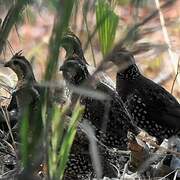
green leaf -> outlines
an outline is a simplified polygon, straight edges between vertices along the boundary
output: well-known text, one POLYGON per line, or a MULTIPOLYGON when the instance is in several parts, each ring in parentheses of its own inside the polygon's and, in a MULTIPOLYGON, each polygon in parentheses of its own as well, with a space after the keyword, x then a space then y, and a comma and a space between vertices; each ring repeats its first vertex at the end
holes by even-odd
POLYGON ((50 138, 49 155, 49 163, 48 161, 49 167, 49 173, 51 178, 53 179, 55 176, 59 162, 57 157, 57 153, 60 147, 60 145, 62 141, 64 130, 64 116, 67 109, 67 107, 59 108, 58 106, 54 105, 53 110, 52 108, 53 114, 51 124, 51 134, 50 138))
POLYGON ((72 116, 68 124, 68 125, 65 126, 64 119, 65 121, 65 115, 68 107, 66 106, 62 108, 59 108, 59 107, 55 105, 52 110, 53 114, 51 124, 51 129, 50 144, 48 152, 48 160, 49 172, 51 179, 62 179, 64 174, 65 169, 68 159, 72 144, 75 136, 78 123, 78 122, 81 118, 84 111, 84 108, 78 104, 75 106, 72 116), (66 126, 66 130, 65 132, 65 128, 66 126))
POLYGON ((72 144, 75 136, 78 123, 78 122, 81 118, 84 111, 84 107, 83 107, 78 104, 77 104, 73 112, 73 114, 71 118, 70 123, 68 127, 68 129, 63 139, 62 145, 59 154, 59 158, 60 164, 58 168, 57 175, 56 177, 60 177, 60 179, 62 179, 64 174, 65 169, 68 159, 72 144))
POLYGON ((29 162, 28 163, 29 158, 28 160, 29 150, 29 145, 28 141, 29 133, 29 126, 28 113, 29 112, 25 113, 22 119, 20 130, 20 137, 21 141, 20 148, 21 156, 21 160, 23 167, 27 167, 27 166, 29 162))
MULTIPOLYGON (((62 35, 64 31, 68 28, 69 22, 73 9, 75 0, 60 0, 57 5, 56 8, 57 15, 56 16, 56 20, 54 23, 54 24, 51 36, 49 42, 49 49, 48 62, 46 68, 45 76, 45 80, 48 80, 52 79, 53 73, 51 73, 55 71, 58 64, 59 51, 61 40, 62 35)), ((56 3, 56 0, 55 1, 56 3)))
POLYGON ((131 0, 116 0, 116 1, 118 5, 123 5, 121 6, 125 5, 128 5, 129 4, 131 0))
POLYGON ((96 21, 97 27, 99 24, 98 32, 100 45, 103 56, 105 56, 111 49, 113 45, 114 40, 116 31, 118 24, 118 20, 119 20, 118 16, 114 13, 112 8, 109 3, 104 0, 98 0, 96 6, 96 21))

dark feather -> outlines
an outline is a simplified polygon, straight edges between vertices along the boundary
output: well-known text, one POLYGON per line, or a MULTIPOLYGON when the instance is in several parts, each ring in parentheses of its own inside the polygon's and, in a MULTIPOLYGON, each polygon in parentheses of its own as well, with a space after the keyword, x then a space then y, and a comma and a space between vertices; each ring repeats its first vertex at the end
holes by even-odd
POLYGON ((122 70, 117 73, 116 79, 116 83, 118 94, 122 97, 123 101, 127 103, 127 107, 131 114, 134 118, 135 123, 141 128, 148 132, 150 135, 154 136, 161 142, 164 138, 168 138, 174 135, 179 131, 180 127, 180 105, 174 97, 168 92, 163 88, 149 79, 148 79, 142 75, 135 64, 135 60, 131 52, 122 49, 113 55, 114 58, 110 59, 118 66, 121 67, 122 64, 126 63, 127 66, 122 70))

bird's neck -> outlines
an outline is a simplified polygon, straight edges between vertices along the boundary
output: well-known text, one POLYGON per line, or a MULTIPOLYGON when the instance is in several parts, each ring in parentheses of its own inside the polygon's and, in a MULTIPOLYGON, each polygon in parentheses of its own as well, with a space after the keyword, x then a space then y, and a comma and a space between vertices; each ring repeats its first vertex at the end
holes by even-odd
POLYGON ((36 81, 33 75, 32 77, 26 77, 28 76, 20 75, 22 76, 18 76, 18 80, 17 84, 16 89, 19 89, 26 86, 31 86, 32 84, 36 82, 36 81))
POLYGON ((138 68, 135 64, 130 65, 128 68, 127 68, 124 70, 117 73, 118 78, 120 79, 129 80, 133 80, 140 76, 141 74, 138 68))
POLYGON ((80 75, 76 78, 78 79, 75 79, 75 86, 83 86, 89 79, 90 78, 88 73, 84 72, 83 76, 80 75))
POLYGON ((74 51, 73 55, 74 54, 81 58, 82 61, 86 64, 88 64, 84 56, 84 54, 82 48, 78 47, 80 48, 75 48, 74 51))

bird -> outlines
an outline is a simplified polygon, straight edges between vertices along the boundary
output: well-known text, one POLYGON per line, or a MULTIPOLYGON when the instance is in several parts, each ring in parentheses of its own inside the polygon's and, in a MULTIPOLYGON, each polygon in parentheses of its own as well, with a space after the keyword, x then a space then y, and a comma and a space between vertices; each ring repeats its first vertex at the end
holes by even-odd
MULTIPOLYGON (((80 98, 80 102, 85 108, 82 120, 83 119, 87 120, 91 126, 95 129, 95 135, 99 142, 106 146, 104 147, 110 148, 127 149, 127 135, 128 129, 132 131, 137 135, 139 132, 139 128, 135 126, 131 123, 131 119, 126 110, 119 96, 115 90, 103 82, 99 81, 93 87, 89 87, 86 83, 91 76, 84 61, 82 61, 80 57, 76 55, 74 55, 65 60, 60 69, 67 84, 71 91, 73 91, 73 87, 78 88, 76 92, 73 92, 71 96, 72 100, 80 98), (90 91, 90 94, 93 94, 93 92, 97 92, 105 94, 105 99, 98 99, 98 97, 89 96, 85 94, 78 94, 84 87, 86 91, 90 91)), ((107 152, 105 156, 101 158, 105 161, 109 160, 108 153, 107 152)), ((80 144, 77 144, 76 147, 78 146, 82 147, 84 143, 80 144)), ((86 145, 86 152, 88 152, 89 147, 88 149, 86 145)), ((87 164, 92 164, 88 160, 87 164)), ((83 158, 84 154, 80 153, 83 158)), ((77 175, 78 171, 74 170, 77 175)), ((79 172, 83 172, 82 168, 79 172)), ((106 173, 106 170, 103 171, 106 173)))
POLYGON ((125 104, 133 119, 137 126, 149 133, 152 136, 156 137, 160 144, 165 138, 169 138, 174 135, 177 135, 180 129, 180 105, 174 96, 169 93, 169 92, 162 87, 151 80, 145 77, 140 71, 138 67, 135 62, 135 59, 132 53, 124 48, 120 48, 120 49, 113 53, 109 55, 108 60, 112 62, 119 67, 116 76, 116 89, 119 95, 125 104))
POLYGON ((11 102, 9 108, 12 109, 15 107, 18 109, 20 115, 21 114, 22 114, 27 106, 32 106, 30 107, 35 108, 36 103, 40 100, 40 95, 38 90, 35 86, 35 84, 37 84, 31 65, 27 59, 19 53, 17 53, 7 62, 6 62, 4 66, 9 68, 13 70, 16 73, 18 80, 16 87, 12 95, 13 105, 13 107, 11 107, 11 102))
MULTIPOLYGON (((24 112, 27 107, 29 108, 36 113, 37 111, 32 110, 35 109, 39 109, 41 108, 37 108, 41 100, 42 102, 43 95, 45 91, 45 87, 41 86, 36 80, 33 71, 32 67, 29 61, 23 56, 22 55, 22 51, 20 51, 14 55, 13 56, 9 61, 4 64, 4 67, 10 68, 12 70, 16 73, 18 80, 17 84, 11 95, 11 100, 8 106, 7 107, 7 111, 6 111, 8 114, 11 127, 13 128, 22 117, 24 112)), ((6 122, 2 108, 5 109, 3 106, 0 110, 0 128, 6 131, 9 130, 7 126, 6 122)))
MULTIPOLYGON (((22 52, 18 52, 8 61, 3 65, 8 68, 9 68, 15 72, 17 76, 18 79, 17 84, 12 96, 14 97, 16 102, 17 106, 18 121, 16 126, 18 132, 20 131, 21 127, 23 127, 25 132, 25 128, 26 130, 26 134, 24 134, 23 138, 28 138, 27 149, 28 147, 27 156, 27 168, 32 168, 34 159, 35 158, 36 160, 36 156, 39 156, 38 149, 41 145, 40 141, 42 133, 43 123, 42 124, 41 105, 41 97, 37 87, 35 86, 37 83, 30 63, 23 55, 22 57, 22 52)), ((19 141, 19 137, 17 137, 18 139, 19 141)))
MULTIPOLYGON (((84 55, 83 49, 82 48, 82 44, 79 38, 69 29, 66 31, 65 31, 61 41, 61 46, 65 49, 66 53, 66 58, 67 60, 69 56, 70 57, 74 56, 74 55, 79 57, 78 61, 79 60, 82 61, 86 64, 87 68, 91 75, 92 74, 93 74, 96 69, 94 66, 88 64, 88 63, 84 55)), ((112 80, 105 72, 102 71, 98 73, 96 77, 97 77, 97 79, 105 84, 115 90, 115 84, 112 80)))
MULTIPOLYGON (((64 79, 65 79, 68 85, 73 85, 80 88, 87 88, 91 91, 102 93, 105 95, 105 98, 102 100, 97 97, 88 97, 88 95, 80 95, 80 100, 81 104, 85 106, 85 111, 83 117, 85 119, 89 119, 96 128, 97 130, 102 128, 104 122, 103 115, 105 114, 108 121, 106 125, 109 129, 105 132, 109 139, 107 140, 105 144, 110 147, 121 147, 123 143, 123 139, 127 136, 127 128, 129 128, 136 133, 140 132, 138 128, 132 124, 132 121, 121 100, 119 97, 118 93, 105 84, 99 81, 92 88, 87 86, 87 84, 83 85, 85 81, 87 81, 91 76, 88 71, 85 63, 77 56, 74 56, 65 60, 63 64, 60 68, 60 71, 62 71, 64 79), (122 126, 122 132, 118 130, 122 126), (125 129, 123 127, 127 126, 125 129), (112 143, 111 141, 112 138, 112 143)), ((73 96, 79 96, 77 92, 76 92, 71 95, 73 96)))

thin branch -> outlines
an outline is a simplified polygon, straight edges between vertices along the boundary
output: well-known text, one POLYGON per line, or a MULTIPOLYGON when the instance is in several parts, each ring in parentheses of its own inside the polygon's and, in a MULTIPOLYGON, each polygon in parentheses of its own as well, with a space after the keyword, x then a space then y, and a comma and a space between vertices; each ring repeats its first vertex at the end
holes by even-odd
POLYGON ((5 111, 2 107, 1 110, 2 110, 5 120, 6 120, 6 124, 7 124, 11 139, 12 139, 13 147, 15 148, 16 147, 15 142, 12 131, 10 123, 10 120, 7 108, 5 108, 5 111))
MULTIPOLYGON (((159 12, 159 17, 162 30, 162 31, 164 38, 165 41, 168 46, 168 52, 171 64, 173 66, 173 70, 175 73, 176 69, 176 62, 174 58, 175 58, 174 53, 172 50, 172 48, 170 40, 167 29, 165 25, 165 20, 162 12, 161 9, 159 0, 155 0, 156 7, 159 12)), ((178 74, 176 74, 176 79, 178 78, 178 74)), ((179 84, 179 81, 178 82, 179 84)))
POLYGON ((142 174, 146 171, 147 171, 151 164, 152 165, 154 163, 155 163, 159 162, 158 163, 164 158, 164 155, 166 155, 166 151, 165 150, 168 145, 168 143, 165 139, 162 144, 160 146, 156 152, 156 154, 151 155, 147 158, 146 159, 140 166, 137 171, 139 173, 137 174, 142 174))
POLYGON ((21 12, 22 12, 26 4, 27 6, 28 2, 27 0, 19 0, 14 3, 13 3, 6 16, 2 24, 0 31, 0 54, 1 54, 8 38, 10 32, 13 26, 17 21, 21 12))
POLYGON ((174 170, 170 172, 170 173, 163 177, 158 180, 164 180, 165 179, 172 174, 178 170, 174 170))
POLYGON ((15 53, 15 52, 12 46, 8 40, 7 39, 7 43, 10 51, 13 56, 15 53))
POLYGON ((83 13, 85 24, 87 31, 88 37, 90 44, 92 55, 93 59, 94 67, 96 67, 96 62, 94 53, 91 39, 90 38, 90 33, 87 21, 87 18, 84 12, 84 11, 83 9, 83 13))
POLYGON ((177 169, 175 174, 173 180, 176 180, 177 177, 179 172, 179 169, 177 169))
MULTIPOLYGON (((138 136, 138 138, 144 142, 148 143, 149 145, 157 149, 162 149, 160 150, 170 154, 175 155, 179 157, 180 157, 180 152, 177 152, 173 150, 167 148, 163 146, 162 147, 163 143, 160 145, 159 145, 153 140, 151 139, 153 138, 149 138, 149 135, 144 135, 146 136, 140 135, 144 133, 142 130, 143 133, 140 133, 138 136)), ((154 153, 150 153, 153 154, 157 154, 158 156, 158 152, 154 153)), ((163 142, 165 142, 164 140, 163 142)))
POLYGON ((179 67, 180 59, 179 57, 178 61, 176 74, 172 84, 171 90, 171 94, 173 94, 174 86, 176 81, 179 74, 179 67))
POLYGON ((128 170, 129 161, 125 164, 122 176, 122 179, 126 178, 125 177, 125 175, 128 170))
MULTIPOLYGON (((134 33, 135 32, 142 26, 144 25, 157 16, 159 12, 160 11, 156 10, 151 13, 151 14, 146 17, 141 21, 137 23, 131 27, 130 26, 129 30, 123 39, 121 39, 107 55, 107 56, 103 58, 103 59, 99 65, 94 73, 93 72, 92 78, 91 80, 93 81, 96 74, 100 71, 104 70, 105 68, 104 66, 111 56, 113 56, 118 50, 122 48, 122 47, 125 43, 129 42, 129 41, 134 33)), ((168 7, 173 4, 176 0, 168 0, 168 1, 164 3, 161 7, 161 9, 164 9, 168 7)))
POLYGON ((102 24, 103 24, 106 19, 106 17, 107 19, 109 14, 106 15, 104 15, 97 24, 93 31, 92 32, 89 36, 86 43, 85 44, 83 51, 85 52, 87 49, 89 44, 92 39, 96 34, 98 30, 101 25, 102 24))
POLYGON ((89 141, 89 145, 90 143, 89 147, 92 160, 93 166, 95 168, 97 177, 99 179, 101 176, 102 178, 102 173, 101 160, 99 156, 98 155, 99 153, 97 143, 94 138, 91 137, 95 137, 95 133, 93 128, 91 127, 87 121, 85 121, 81 123, 81 126, 84 130, 85 131, 89 141))

